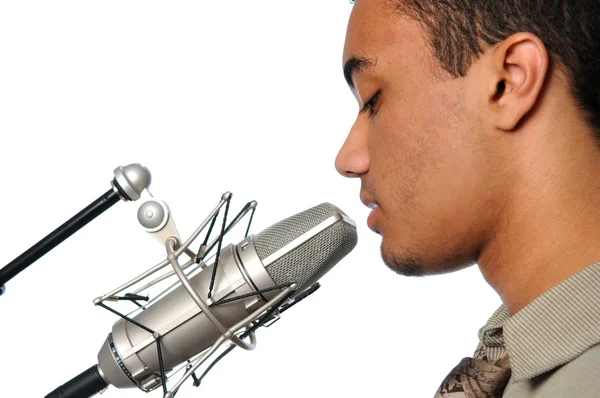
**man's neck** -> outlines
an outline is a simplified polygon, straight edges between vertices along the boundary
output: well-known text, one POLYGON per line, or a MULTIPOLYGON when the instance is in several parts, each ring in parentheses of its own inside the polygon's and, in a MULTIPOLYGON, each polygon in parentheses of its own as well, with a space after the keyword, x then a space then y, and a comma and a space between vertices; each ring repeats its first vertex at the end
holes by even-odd
MULTIPOLYGON (((513 315, 546 291, 579 271, 600 260, 600 170, 600 152, 591 141, 570 144, 561 148, 539 147, 533 155, 529 148, 526 162, 522 164, 516 181, 511 182, 510 197, 507 205, 480 253, 478 263, 484 277, 500 296, 509 313, 513 315)), ((533 145, 525 141, 522 145, 533 145)))

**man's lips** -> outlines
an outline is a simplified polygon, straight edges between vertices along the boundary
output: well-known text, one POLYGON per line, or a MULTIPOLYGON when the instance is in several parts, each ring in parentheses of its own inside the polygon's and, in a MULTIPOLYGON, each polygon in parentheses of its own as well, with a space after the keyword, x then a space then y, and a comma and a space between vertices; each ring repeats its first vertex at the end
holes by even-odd
POLYGON ((367 224, 370 229, 378 233, 378 229, 376 225, 375 219, 376 213, 379 208, 379 204, 373 199, 365 195, 360 194, 360 198, 361 202, 368 208, 372 209, 367 219, 367 224))
POLYGON ((361 202, 367 207, 371 209, 374 209, 379 207, 379 204, 374 200, 365 196, 361 195, 360 198, 361 202))

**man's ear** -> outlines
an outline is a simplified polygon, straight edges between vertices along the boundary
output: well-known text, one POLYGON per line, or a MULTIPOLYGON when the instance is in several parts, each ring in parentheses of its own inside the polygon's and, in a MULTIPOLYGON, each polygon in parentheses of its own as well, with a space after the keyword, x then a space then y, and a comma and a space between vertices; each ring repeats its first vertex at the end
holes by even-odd
POLYGON ((488 92, 488 99, 493 123, 497 128, 507 131, 514 130, 519 123, 534 106, 538 100, 545 81, 548 69, 549 57, 546 47, 536 35, 526 32, 522 32, 510 36, 496 47, 491 54, 492 80, 488 92))

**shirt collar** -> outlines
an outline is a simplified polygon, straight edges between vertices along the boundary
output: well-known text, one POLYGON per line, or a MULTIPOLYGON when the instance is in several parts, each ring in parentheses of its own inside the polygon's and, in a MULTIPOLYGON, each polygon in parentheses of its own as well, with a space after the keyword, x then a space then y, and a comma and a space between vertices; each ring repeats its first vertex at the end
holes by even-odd
POLYGON ((513 380, 518 381, 532 378, 571 361, 596 344, 600 343, 600 261, 581 271, 545 292, 520 311, 511 317, 503 305, 498 309, 479 333, 481 342, 486 349, 497 350, 505 346, 509 354, 513 380))

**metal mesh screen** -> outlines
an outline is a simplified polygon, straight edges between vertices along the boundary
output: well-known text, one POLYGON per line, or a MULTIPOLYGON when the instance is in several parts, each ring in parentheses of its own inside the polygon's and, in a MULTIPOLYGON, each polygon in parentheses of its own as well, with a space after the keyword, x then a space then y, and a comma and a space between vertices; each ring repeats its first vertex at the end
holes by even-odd
MULTIPOLYGON (((268 266, 267 271, 276 284, 298 283, 298 292, 311 285, 319 279, 353 249, 357 242, 357 235, 355 227, 343 221, 339 221, 292 251, 283 256, 268 266)), ((336 207, 328 203, 324 203, 282 221, 268 228, 256 236, 254 242, 259 256, 262 260, 279 249, 328 218, 342 212, 336 207)))
POLYGON ((281 221, 271 226, 257 234, 254 240, 255 245, 259 258, 262 260, 283 247, 309 230, 332 216, 339 213, 343 213, 339 208, 329 203, 323 203, 281 221))

